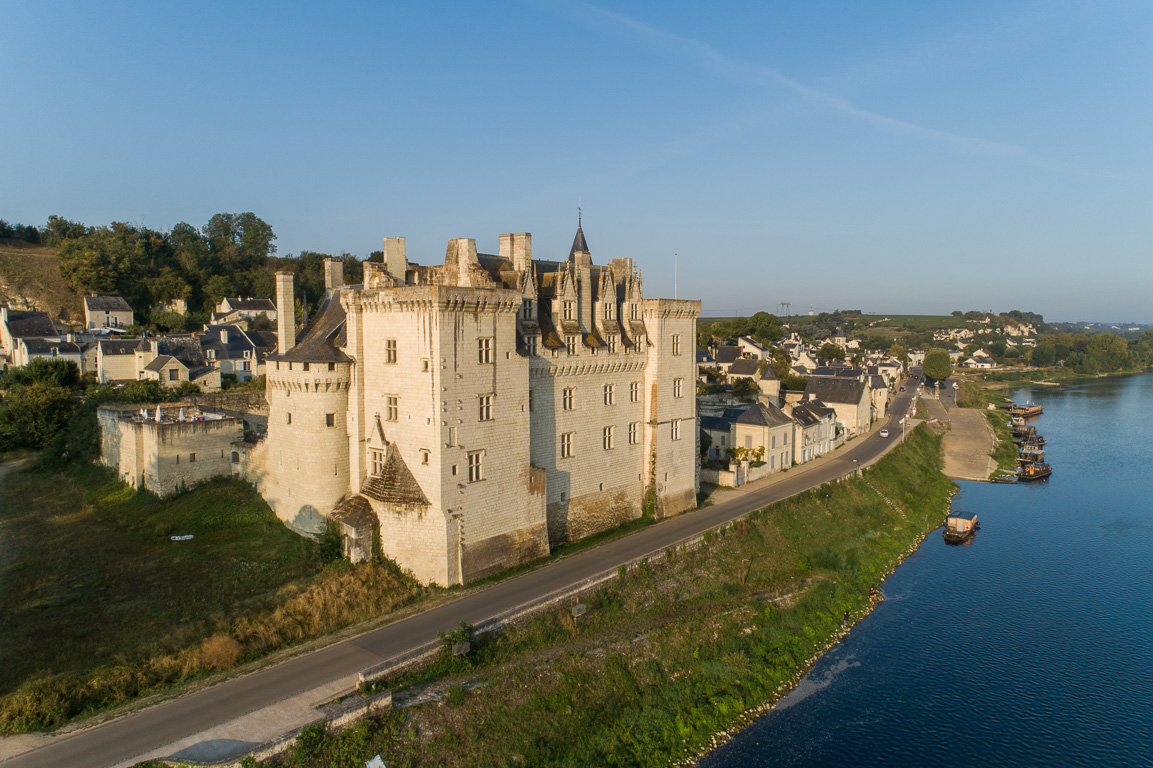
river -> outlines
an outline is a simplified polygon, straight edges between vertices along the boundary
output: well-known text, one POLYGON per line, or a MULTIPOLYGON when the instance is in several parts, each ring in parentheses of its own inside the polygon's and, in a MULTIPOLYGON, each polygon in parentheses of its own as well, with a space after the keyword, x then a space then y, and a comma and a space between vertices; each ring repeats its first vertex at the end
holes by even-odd
POLYGON ((1153 766, 1153 452, 1147 420, 1153 412, 1153 374, 1013 392, 1018 403, 1030 398, 1044 407, 1044 414, 1033 422, 1048 441, 1045 456, 1055 471, 1049 480, 1013 486, 963 482, 953 508, 977 513, 982 527, 967 546, 947 546, 937 530, 883 585, 884 601, 814 667, 801 684, 776 707, 700 762, 702 768, 742 768, 753 766, 1153 766))

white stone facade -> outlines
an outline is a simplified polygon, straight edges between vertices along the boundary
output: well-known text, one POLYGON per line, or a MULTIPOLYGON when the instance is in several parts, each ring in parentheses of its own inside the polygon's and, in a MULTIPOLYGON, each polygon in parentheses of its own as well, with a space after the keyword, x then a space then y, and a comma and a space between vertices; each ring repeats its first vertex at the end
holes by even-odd
MULTIPOLYGON (((243 451, 237 471, 253 480, 281 519, 303 533, 318 532, 334 509, 355 509, 362 519, 369 505, 379 521, 381 549, 422 580, 442 584, 465 583, 546 554, 552 547, 638 518, 648 506, 658 517, 690 509, 696 504, 695 325, 700 302, 643 299, 640 273, 627 258, 594 267, 580 228, 567 261, 533 261, 528 233, 501 235, 500 255, 477 254, 474 240, 450 240, 444 264, 426 267, 408 263, 403 238, 386 238, 383 263, 365 262, 363 285, 343 287, 339 270, 326 270, 330 300, 306 334, 293 345, 289 328, 280 328, 281 351, 267 361, 269 428, 265 439, 243 451)), ((291 276, 278 274, 279 303, 292 301, 291 276)))

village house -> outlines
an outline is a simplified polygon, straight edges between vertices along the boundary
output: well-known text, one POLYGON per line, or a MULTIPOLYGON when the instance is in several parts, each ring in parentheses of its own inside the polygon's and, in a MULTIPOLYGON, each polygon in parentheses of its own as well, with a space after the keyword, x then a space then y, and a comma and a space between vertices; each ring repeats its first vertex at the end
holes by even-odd
POLYGON ((68 360, 74 362, 81 374, 93 370, 90 361, 91 357, 86 354, 88 345, 84 345, 70 341, 47 341, 36 339, 19 339, 16 353, 10 362, 16 366, 26 365, 34 359, 39 358, 51 360, 68 360))
POLYGON ((101 296, 92 294, 84 297, 85 325, 86 329, 126 328, 134 324, 133 310, 121 296, 101 296))
POLYGON ((551 548, 639 517, 646 507, 660 517, 695 507, 698 426, 695 405, 697 301, 643 298, 641 273, 627 257, 595 266, 580 225, 568 257, 559 261, 534 260, 529 233, 501 235, 498 255, 478 254, 474 239, 451 239, 443 263, 425 267, 408 261, 403 238, 386 238, 383 262, 365 262, 362 285, 344 286, 341 261, 325 262, 327 301, 304 335, 294 340, 292 274, 277 273, 278 351, 267 360, 268 433, 259 443, 236 443, 236 473, 253 481, 279 518, 304 534, 320 532, 329 517, 362 542, 372 533, 357 527, 372 519, 384 552, 423 581, 446 585, 466 583, 546 554, 551 548))
POLYGON ((700 423, 700 429, 708 435, 711 441, 708 451, 704 458, 707 461, 728 461, 728 452, 733 444, 733 434, 734 420, 727 419, 722 416, 709 416, 701 415, 699 419, 700 423))
POLYGON ((792 467, 792 440, 795 424, 792 419, 776 406, 758 402, 747 410, 736 419, 734 433, 734 441, 737 447, 745 450, 748 458, 758 458, 764 461, 770 473, 792 467))
POLYGON ((0 350, 11 363, 16 364, 15 359, 21 341, 59 341, 60 335, 49 315, 44 312, 12 309, 5 305, 0 305, 0 350))
POLYGON ((890 392, 890 387, 888 382, 883 375, 873 375, 868 377, 868 381, 872 412, 870 417, 874 421, 883 418, 888 415, 888 407, 890 392))
POLYGON ((836 428, 837 424, 836 412, 831 408, 826 407, 818 400, 812 400, 807 402, 794 404, 787 407, 784 412, 795 422, 793 456, 795 464, 802 464, 819 457, 833 450, 837 444, 836 428))
POLYGON ((838 421, 848 437, 856 436, 867 432, 871 425, 872 402, 866 382, 845 378, 820 378, 814 377, 809 379, 804 394, 804 401, 818 400, 826 406, 835 409, 838 421))
POLYGON ((238 298, 225 298, 221 300, 211 318, 211 324, 216 325, 244 322, 246 326, 248 321, 259 317, 263 317, 274 323, 277 321, 277 308, 271 299, 238 298))
POLYGON ((771 350, 764 345, 748 336, 739 336, 737 346, 741 351, 742 355, 757 360, 771 359, 771 350))
POLYGON ((276 351, 276 334, 271 332, 247 331, 235 325, 209 325, 198 337, 205 364, 218 370, 221 375, 233 375, 241 382, 264 374, 265 359, 276 351))

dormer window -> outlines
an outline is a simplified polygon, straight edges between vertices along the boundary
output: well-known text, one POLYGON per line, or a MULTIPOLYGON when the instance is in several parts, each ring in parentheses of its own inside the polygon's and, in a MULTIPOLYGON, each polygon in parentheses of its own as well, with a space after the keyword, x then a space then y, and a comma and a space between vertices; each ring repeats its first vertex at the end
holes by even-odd
POLYGON ((612 302, 607 302, 604 306, 604 320, 613 320, 615 315, 615 304, 612 302))
POLYGON ((573 306, 574 302, 570 301, 563 301, 563 320, 573 320, 573 306))
POLYGON ((533 302, 529 299, 522 299, 522 319, 527 320, 532 319, 532 314, 533 302))
POLYGON ((630 304, 630 316, 632 320, 639 320, 639 305, 635 304, 630 304))

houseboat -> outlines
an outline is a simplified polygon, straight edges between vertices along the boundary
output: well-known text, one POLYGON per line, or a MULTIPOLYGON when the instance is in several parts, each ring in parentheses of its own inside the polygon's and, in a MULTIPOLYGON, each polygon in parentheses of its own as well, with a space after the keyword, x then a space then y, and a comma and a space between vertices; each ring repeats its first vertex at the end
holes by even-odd
POLYGON ((945 527, 942 534, 945 541, 952 544, 959 544, 970 538, 979 527, 979 523, 976 515, 967 513, 957 513, 948 516, 945 527))
POLYGON ((1018 461, 1022 463, 1039 463, 1044 461, 1045 453, 1040 447, 1026 445, 1021 448, 1018 457, 1018 461))
POLYGON ((1043 479, 1049 477, 1052 472, 1050 465, 1041 463, 1026 464, 1022 467, 1018 476, 1020 481, 1031 481, 1043 479))
POLYGON ((1043 411, 1041 406, 1032 404, 1020 405, 1012 403, 1007 407, 1011 416, 1018 416, 1026 419, 1036 417, 1041 415, 1043 411))

